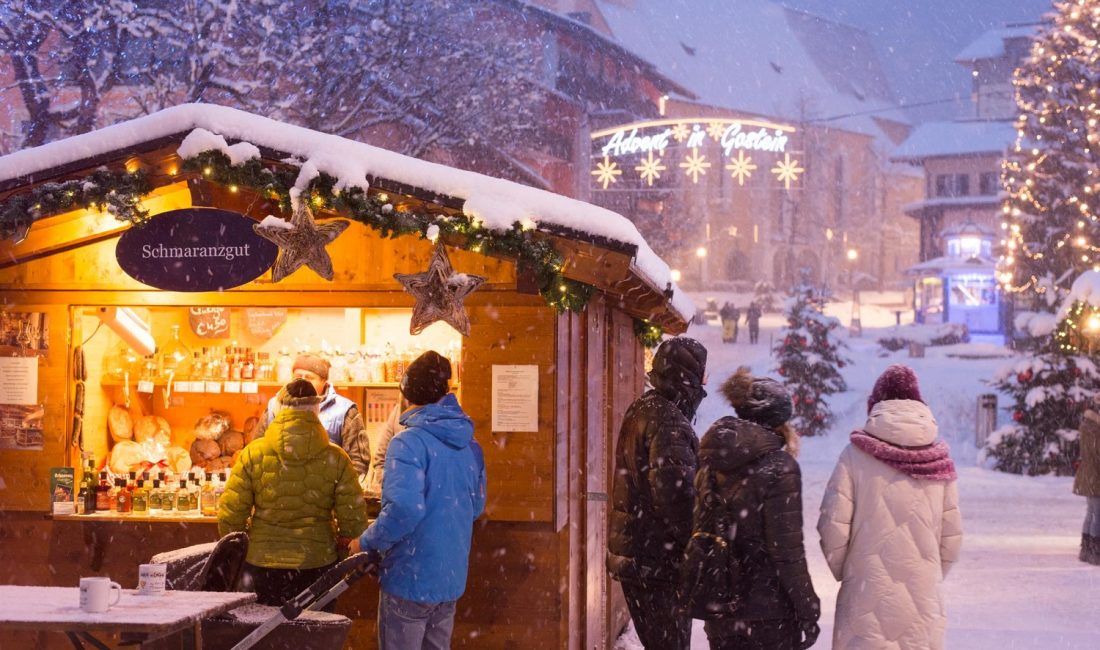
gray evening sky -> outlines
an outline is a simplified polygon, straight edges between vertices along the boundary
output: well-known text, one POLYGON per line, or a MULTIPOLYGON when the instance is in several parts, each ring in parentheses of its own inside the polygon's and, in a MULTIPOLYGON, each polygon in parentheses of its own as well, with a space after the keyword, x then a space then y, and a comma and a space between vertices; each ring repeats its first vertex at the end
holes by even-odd
POLYGON ((863 28, 871 34, 881 53, 883 66, 890 75, 895 94, 903 105, 954 97, 961 101, 913 109, 908 112, 915 122, 967 116, 969 109, 970 76, 966 68, 954 62, 955 55, 986 31, 1010 23, 1038 21, 1052 6, 1051 0, 780 0, 782 4, 863 28))

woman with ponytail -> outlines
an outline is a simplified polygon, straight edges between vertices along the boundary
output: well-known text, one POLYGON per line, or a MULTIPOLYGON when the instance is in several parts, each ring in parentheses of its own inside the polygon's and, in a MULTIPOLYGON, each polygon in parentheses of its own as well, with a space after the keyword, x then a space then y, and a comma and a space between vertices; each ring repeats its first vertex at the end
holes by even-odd
POLYGON ((795 458, 798 451, 798 435, 787 423, 792 414, 791 396, 782 385, 770 379, 753 377, 747 367, 741 367, 720 389, 738 415, 719 418, 701 440, 696 488, 693 535, 721 535, 730 558, 729 603, 719 603, 704 625, 712 650, 797 650, 811 647, 818 636, 819 601, 812 585, 805 558, 802 529, 801 474, 795 458), (724 522, 719 531, 707 530, 715 521, 724 522))

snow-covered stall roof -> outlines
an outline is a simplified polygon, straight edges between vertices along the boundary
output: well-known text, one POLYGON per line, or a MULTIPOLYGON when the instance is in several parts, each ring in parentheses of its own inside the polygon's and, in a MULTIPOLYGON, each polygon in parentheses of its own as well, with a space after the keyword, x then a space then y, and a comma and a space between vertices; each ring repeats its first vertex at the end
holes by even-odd
POLYGON ((977 61, 1000 58, 1006 55, 1005 42, 1014 39, 1029 39, 1035 36, 1039 27, 1039 24, 1025 24, 998 28, 987 31, 961 51, 954 60, 960 63, 969 63, 977 61))
POLYGON ((761 0, 726 0, 701 6, 693 0, 634 0, 628 4, 612 0, 594 0, 616 38, 648 60, 654 61, 665 75, 679 80, 698 95, 700 103, 784 120, 825 119, 843 115, 852 116, 828 121, 828 125, 872 135, 883 135, 873 116, 906 125, 909 121, 898 108, 869 36, 857 28, 761 0))
POLYGON ((990 259, 978 257, 945 256, 924 261, 910 267, 905 270, 906 275, 913 276, 942 275, 949 275, 980 272, 992 274, 996 269, 996 262, 990 259))
MULTIPOLYGON (((184 157, 219 145, 237 162, 258 155, 260 146, 293 156, 302 162, 303 175, 324 172, 336 178, 341 187, 367 187, 367 177, 386 179, 461 200, 463 212, 482 221, 487 228, 508 229, 516 222, 552 230, 556 227, 636 247, 635 269, 658 289, 671 284, 670 268, 648 245, 633 223, 615 212, 557 194, 484 175, 412 158, 370 145, 292 125, 231 108, 208 104, 184 104, 102 129, 0 157, 0 186, 13 179, 34 183, 42 173, 169 136, 191 133, 180 150, 184 157), (238 143, 225 148, 225 140, 238 143)), ((694 313, 695 305, 685 293, 675 288, 670 304, 687 321, 694 313)))
POLYGON ((989 154, 1002 154, 1015 143, 1016 131, 1012 122, 1004 121, 981 120, 977 121, 930 122, 919 125, 910 135, 892 154, 891 159, 897 161, 919 162, 931 157, 989 154))

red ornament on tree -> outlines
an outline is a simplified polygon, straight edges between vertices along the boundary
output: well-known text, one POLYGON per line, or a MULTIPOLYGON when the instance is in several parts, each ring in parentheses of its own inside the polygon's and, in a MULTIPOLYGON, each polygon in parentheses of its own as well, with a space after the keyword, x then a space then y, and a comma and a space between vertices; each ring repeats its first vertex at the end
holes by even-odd
POLYGON ((1017 379, 1019 383, 1025 383, 1030 381, 1033 377, 1033 373, 1031 369, 1029 369, 1024 371, 1017 374, 1017 379))
POLYGON ((1073 369, 1073 375, 1076 379, 1082 375, 1082 370, 1081 372, 1080 368, 1075 366, 1073 369))
POLYGON ((1012 415, 1014 421, 1019 422, 1023 420, 1024 416, 1023 412, 1019 410, 1015 410, 1012 415))
POLYGON ((779 368, 778 371, 778 373, 782 376, 786 376, 786 370, 783 368, 779 368))

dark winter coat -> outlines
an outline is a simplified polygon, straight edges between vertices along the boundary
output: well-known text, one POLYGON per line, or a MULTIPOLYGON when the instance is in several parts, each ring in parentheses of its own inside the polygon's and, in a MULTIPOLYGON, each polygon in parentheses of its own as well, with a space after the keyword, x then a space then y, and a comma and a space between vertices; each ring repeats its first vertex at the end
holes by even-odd
POLYGON ((740 309, 728 303, 726 303, 719 312, 720 318, 724 321, 731 321, 735 323, 740 319, 741 314, 740 309))
POLYGON ((747 308, 746 320, 750 328, 758 328, 762 313, 760 308, 754 303, 747 308))
POLYGON ((1090 409, 1085 412, 1080 424, 1080 463, 1076 473, 1073 488, 1074 494, 1089 497, 1095 497, 1100 496, 1100 414, 1090 409))
POLYGON ((739 592, 743 603, 734 615, 737 620, 794 619, 816 621, 820 614, 820 605, 808 571, 803 544, 802 521, 801 478, 798 462, 782 449, 784 441, 780 435, 755 423, 730 416, 717 420, 702 439, 699 456, 699 471, 695 481, 697 496, 694 522, 700 522, 701 506, 721 500, 736 528, 731 552, 739 561, 739 592))
POLYGON ((691 514, 694 501, 693 479, 697 466, 698 441, 690 421, 705 393, 702 386, 707 350, 692 339, 670 339, 658 350, 650 378, 654 386, 630 406, 623 420, 616 449, 607 563, 608 570, 615 579, 675 583, 678 579, 678 567, 691 532, 691 514))

